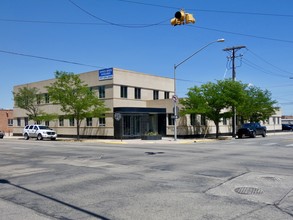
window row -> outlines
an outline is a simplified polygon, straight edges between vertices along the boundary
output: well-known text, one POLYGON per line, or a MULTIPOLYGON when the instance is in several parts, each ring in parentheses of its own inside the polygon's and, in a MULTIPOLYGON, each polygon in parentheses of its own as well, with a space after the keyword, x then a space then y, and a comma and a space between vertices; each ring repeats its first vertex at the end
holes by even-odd
MULTIPOLYGON (((63 118, 65 117, 59 117, 58 122, 59 127, 63 127, 68 126, 72 127, 76 126, 76 121, 74 118, 68 119, 63 118)), ((98 118, 98 122, 97 120, 98 125, 96 126, 104 127, 106 124, 106 118, 104 117, 98 118)), ((86 118, 85 122, 85 126, 90 127, 94 126, 93 125, 93 118, 86 118)), ((16 122, 17 124, 17 126, 22 126, 21 121, 22 118, 17 118, 16 122)), ((29 122, 28 118, 24 118, 24 126, 28 125, 29 123, 29 122)), ((46 126, 50 126, 50 122, 49 121, 45 121, 44 123, 46 126)), ((42 122, 38 121, 37 120, 36 124, 42 124, 42 122)))
MULTIPOLYGON (((128 87, 126 86, 121 86, 120 89, 120 97, 123 98, 128 98, 128 87)), ((141 99, 141 88, 136 88, 138 87, 134 88, 134 98, 137 99, 141 99)), ((159 90, 153 90, 153 100, 157 100, 160 99, 159 94, 159 90)), ((165 91, 164 94, 164 99, 170 99, 170 92, 165 91)))
MULTIPOLYGON (((42 94, 38 94, 37 97, 37 103, 38 105, 46 103, 45 104, 51 103, 50 102, 50 97, 48 93, 44 93, 42 94)), ((98 92, 98 94, 97 94, 99 98, 105 98, 106 96, 106 91, 105 93, 106 87, 104 86, 99 86, 95 87, 90 87, 90 90, 97 90, 98 92)), ((123 98, 128 98, 128 87, 126 86, 120 86, 120 97, 123 98)), ((141 88, 134 88, 134 98, 137 99, 141 99, 141 88)), ((159 94, 159 90, 153 90, 153 100, 157 100, 160 99, 159 94)), ((170 99, 170 92, 165 91, 164 94, 164 99, 170 99)))

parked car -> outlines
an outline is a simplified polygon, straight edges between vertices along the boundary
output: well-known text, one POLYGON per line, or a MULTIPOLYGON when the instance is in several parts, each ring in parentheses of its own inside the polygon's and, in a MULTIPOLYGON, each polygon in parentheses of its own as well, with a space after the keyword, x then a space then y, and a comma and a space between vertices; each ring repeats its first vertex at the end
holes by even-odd
POLYGON ((283 131, 286 130, 292 131, 293 129, 293 124, 282 124, 282 129, 283 131))
POLYGON ((5 135, 4 132, 0 131, 0 139, 3 139, 4 135, 5 135))
POLYGON ((257 136, 255 135, 263 135, 261 136, 266 137, 266 134, 267 130, 265 126, 262 126, 258 123, 244 123, 240 129, 239 128, 237 135, 238 133, 238 138, 243 138, 241 137, 246 136, 254 138, 257 136))
POLYGON ((25 140, 27 140, 30 138, 37 138, 37 140, 42 140, 45 138, 53 140, 56 140, 57 136, 57 133, 52 129, 47 126, 43 125, 39 125, 35 124, 36 125, 29 125, 25 126, 24 130, 23 131, 23 135, 25 140))

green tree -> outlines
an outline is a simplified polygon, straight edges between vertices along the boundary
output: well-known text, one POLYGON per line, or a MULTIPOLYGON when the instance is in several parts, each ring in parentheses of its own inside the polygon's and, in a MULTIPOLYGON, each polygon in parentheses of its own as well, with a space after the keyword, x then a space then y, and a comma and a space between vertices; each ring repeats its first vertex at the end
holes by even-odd
POLYGON ((29 119, 29 120, 33 120, 36 124, 37 121, 48 121, 56 119, 58 116, 55 114, 48 114, 41 110, 40 105, 44 100, 44 96, 41 94, 39 94, 39 89, 35 87, 24 87, 19 89, 17 92, 13 93, 15 105, 18 107, 27 111, 27 115, 29 119))
POLYGON ((275 113, 280 108, 276 106, 277 102, 277 101, 272 99, 271 94, 272 93, 267 90, 263 90, 255 86, 247 86, 245 90, 246 95, 244 100, 241 105, 237 108, 237 112, 238 116, 242 116, 241 117, 242 122, 246 121, 255 122, 264 121, 266 120, 275 113))
POLYGON ((74 75, 73 73, 69 73, 61 71, 56 71, 55 75, 56 81, 49 86, 46 87, 48 91, 50 98, 54 104, 59 104, 61 107, 61 111, 65 114, 64 116, 68 118, 74 118, 77 123, 77 139, 81 138, 80 137, 80 125, 82 121, 86 118, 91 117, 103 117, 106 111, 110 110, 104 106, 104 102, 98 99, 98 98, 90 88, 80 79, 78 75, 74 75))
POLYGON ((216 136, 218 139, 219 133, 219 124, 223 117, 232 117, 231 106, 239 106, 245 96, 244 90, 244 86, 242 83, 229 80, 220 80, 215 83, 210 82, 202 85, 200 87, 196 86, 192 88, 190 88, 187 94, 187 98, 181 100, 180 102, 183 106, 181 113, 186 114, 191 114, 191 113, 204 115, 209 119, 213 121, 216 127, 216 136))
POLYGON ((43 114, 42 110, 39 108, 38 101, 41 101, 42 96, 38 95, 39 91, 36 87, 22 87, 24 88, 19 88, 18 91, 13 93, 15 105, 18 107, 27 111, 27 115, 29 119, 30 120, 34 120, 35 122, 37 121, 37 117, 43 114))

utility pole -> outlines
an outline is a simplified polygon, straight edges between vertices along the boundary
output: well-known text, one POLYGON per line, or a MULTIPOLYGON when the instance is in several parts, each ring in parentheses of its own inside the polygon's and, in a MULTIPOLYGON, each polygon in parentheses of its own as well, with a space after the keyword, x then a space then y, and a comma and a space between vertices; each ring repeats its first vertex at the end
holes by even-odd
MULTIPOLYGON (((232 62, 232 80, 235 81, 236 81, 236 68, 235 64, 236 52, 241 49, 246 48, 245 46, 236 46, 232 47, 223 49, 223 51, 230 52, 232 51, 232 53, 230 57, 228 57, 228 59, 231 58, 232 62)), ((235 137, 236 137, 236 124, 237 120, 236 115, 236 110, 235 106, 232 106, 233 117, 232 120, 232 136, 235 137)))

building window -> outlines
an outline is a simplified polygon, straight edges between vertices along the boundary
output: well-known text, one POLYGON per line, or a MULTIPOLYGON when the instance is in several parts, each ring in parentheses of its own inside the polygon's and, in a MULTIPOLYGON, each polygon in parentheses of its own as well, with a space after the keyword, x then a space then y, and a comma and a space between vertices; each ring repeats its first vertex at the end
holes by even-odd
POLYGON ((174 125, 174 114, 168 114, 168 125, 174 125))
POLYGON ((99 91, 99 98, 105 98, 105 86, 100 86, 98 87, 99 91))
POLYGON ((69 121, 69 126, 75 126, 75 123, 73 122, 75 122, 74 119, 75 118, 70 118, 69 121))
POLYGON ((17 126, 21 126, 21 118, 17 118, 17 126))
POLYGON ((170 97, 170 93, 169 92, 165 92, 164 95, 164 99, 169 99, 170 97))
POLYGON ((49 103, 50 102, 49 98, 49 94, 47 93, 44 94, 45 99, 45 103, 49 103))
POLYGON ((64 117, 62 116, 60 117, 59 118, 59 126, 62 127, 64 126, 64 117))
POLYGON ((159 98, 159 91, 158 90, 154 90, 153 93, 153 100, 158 100, 159 98))
POLYGON ((13 119, 8 119, 8 126, 13 126, 13 119))
POLYGON ((103 116, 99 118, 99 126, 104 127, 106 125, 106 121, 105 116, 104 114, 103 116))
POLYGON ((201 116, 201 125, 204 125, 205 127, 206 123, 206 116, 202 115, 201 116))
POLYGON ((135 88, 135 99, 141 99, 141 88, 135 88))
POLYGON ((121 86, 120 89, 120 97, 123 98, 127 98, 127 91, 128 87, 126 86, 121 86))
POLYGON ((42 98, 40 94, 37 94, 36 99, 37 97, 37 104, 40 105, 41 103, 42 98))
POLYGON ((227 118, 224 117, 223 120, 223 125, 227 125, 227 118))
POLYGON ((25 117, 24 120, 25 126, 28 125, 29 119, 28 121, 28 117, 25 117))
POLYGON ((45 121, 45 125, 49 127, 49 121, 45 121))
POLYGON ((196 114, 192 113, 191 115, 190 113, 190 123, 192 126, 196 126, 196 125, 197 119, 196 121, 197 117, 196 119, 196 114))
POLYGON ((86 118, 86 126, 91 127, 92 125, 92 118, 86 118))

